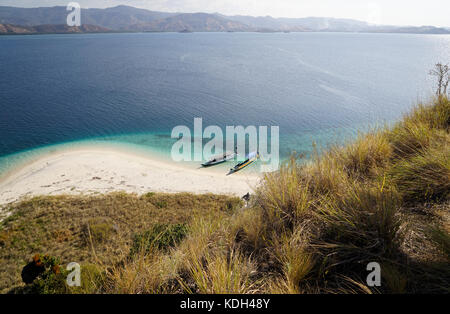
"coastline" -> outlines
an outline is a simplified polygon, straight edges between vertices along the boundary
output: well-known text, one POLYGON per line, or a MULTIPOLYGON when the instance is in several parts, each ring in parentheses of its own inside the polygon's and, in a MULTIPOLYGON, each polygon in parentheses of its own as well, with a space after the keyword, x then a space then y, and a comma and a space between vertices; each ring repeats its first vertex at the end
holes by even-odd
POLYGON ((61 149, 39 156, 19 166, 0 179, 0 207, 28 197, 42 195, 60 195, 64 194, 79 195, 88 195, 108 193, 122 191, 139 195, 150 192, 176 193, 183 192, 198 194, 210 193, 240 196, 253 191, 259 181, 259 176, 250 170, 228 176, 222 171, 196 168, 186 165, 163 160, 155 156, 113 147, 106 147, 87 145, 61 149))

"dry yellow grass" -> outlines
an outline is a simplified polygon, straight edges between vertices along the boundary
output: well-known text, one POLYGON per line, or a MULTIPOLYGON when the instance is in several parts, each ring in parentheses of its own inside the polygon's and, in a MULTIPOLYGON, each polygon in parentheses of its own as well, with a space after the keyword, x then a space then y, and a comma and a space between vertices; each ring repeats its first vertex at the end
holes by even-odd
POLYGON ((6 292, 12 287, 21 283, 20 274, 21 269, 35 253, 44 253, 60 257, 64 265, 72 261, 80 263, 95 263, 105 268, 118 264, 129 254, 133 235, 146 230, 158 223, 172 224, 189 222, 195 214, 200 216, 212 213, 231 213, 240 203, 239 199, 225 196, 181 194, 160 194, 150 193, 141 197, 121 192, 102 196, 68 196, 38 197, 10 206, 14 214, 0 224, 0 291, 6 292))
POLYGON ((450 175, 450 101, 442 96, 427 105, 420 105, 392 128, 375 130, 344 146, 336 146, 306 162, 299 163, 293 158, 278 171, 267 175, 260 189, 253 195, 248 207, 238 206, 239 200, 210 195, 204 196, 180 195, 173 196, 156 194, 140 197, 121 194, 94 198, 72 197, 53 198, 49 196, 14 205, 16 213, 10 221, 4 223, 0 232, 2 274, 11 273, 2 280, 2 289, 18 281, 18 272, 25 259, 38 250, 68 258, 76 258, 99 264, 103 267, 104 276, 96 292, 109 293, 417 293, 448 293, 450 285, 449 257, 450 175), (181 242, 167 250, 151 247, 134 256, 127 256, 132 232, 148 229, 153 223, 174 223, 187 222, 188 232, 181 242), (382 287, 365 286, 366 266, 370 262, 379 262, 382 269, 382 287))

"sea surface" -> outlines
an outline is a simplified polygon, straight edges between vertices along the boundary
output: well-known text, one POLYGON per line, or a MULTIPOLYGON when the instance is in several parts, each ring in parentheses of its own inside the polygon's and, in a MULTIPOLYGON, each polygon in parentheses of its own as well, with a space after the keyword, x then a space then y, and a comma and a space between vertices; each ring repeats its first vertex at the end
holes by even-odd
POLYGON ((171 129, 179 124, 193 128, 194 117, 203 117, 203 125, 280 126, 280 157, 287 158, 292 151, 309 155, 315 142, 319 147, 352 139, 360 132, 395 122, 416 103, 432 96, 433 82, 428 72, 436 62, 450 62, 450 36, 434 35, 328 33, 135 33, 129 34, 34 35, 16 36, 0 36, 0 175, 18 163, 35 158, 40 154, 62 147, 90 143, 117 145, 156 152, 167 157, 175 140, 170 137, 171 129))

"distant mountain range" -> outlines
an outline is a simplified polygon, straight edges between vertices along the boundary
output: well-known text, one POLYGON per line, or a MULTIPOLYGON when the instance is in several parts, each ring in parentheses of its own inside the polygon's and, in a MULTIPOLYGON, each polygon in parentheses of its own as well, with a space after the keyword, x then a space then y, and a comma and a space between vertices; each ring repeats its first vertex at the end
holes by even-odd
POLYGON ((108 32, 109 30, 105 28, 94 25, 83 24, 79 27, 70 27, 66 24, 49 24, 33 26, 20 26, 8 24, 0 24, 0 34, 26 34, 61 33, 93 33, 108 32))
POLYGON ((227 16, 220 14, 196 13, 174 13, 150 11, 123 5, 104 9, 82 9, 81 16, 82 27, 67 27, 66 22, 67 13, 66 7, 58 6, 54 7, 24 8, 0 6, 0 34, 54 33, 107 32, 238 32, 303 32, 307 31, 320 32, 356 32, 389 33, 445 34, 450 34, 450 28, 440 28, 431 26, 413 27, 403 27, 383 25, 371 25, 366 22, 348 19, 314 17, 302 18, 283 18, 243 16, 239 15, 233 16, 227 16))

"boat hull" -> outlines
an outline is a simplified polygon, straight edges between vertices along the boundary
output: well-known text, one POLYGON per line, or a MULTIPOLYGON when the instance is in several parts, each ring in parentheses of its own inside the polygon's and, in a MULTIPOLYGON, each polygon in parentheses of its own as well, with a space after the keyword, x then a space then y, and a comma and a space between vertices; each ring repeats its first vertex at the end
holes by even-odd
POLYGON ((204 163, 203 162, 202 167, 210 167, 216 165, 221 164, 229 160, 220 160, 222 161, 210 162, 204 163))
POLYGON ((248 160, 245 162, 241 164, 236 165, 234 168, 231 168, 229 174, 232 174, 237 172, 249 166, 258 160, 256 159, 258 158, 253 158, 255 159, 248 160))
POLYGON ((228 156, 222 159, 214 160, 216 161, 211 161, 211 160, 202 164, 202 167, 210 167, 216 165, 221 164, 228 161, 232 160, 235 156, 233 153, 232 155, 228 155, 228 156))

